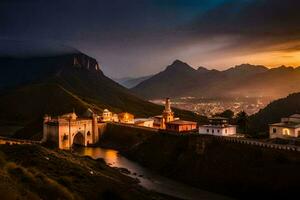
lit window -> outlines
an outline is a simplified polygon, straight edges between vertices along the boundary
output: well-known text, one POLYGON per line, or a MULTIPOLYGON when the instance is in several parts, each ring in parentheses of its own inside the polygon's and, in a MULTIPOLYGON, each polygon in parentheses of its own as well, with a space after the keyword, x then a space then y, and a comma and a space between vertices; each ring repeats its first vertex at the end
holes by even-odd
POLYGON ((284 129, 283 131, 283 135, 290 135, 290 133, 289 129, 284 129))

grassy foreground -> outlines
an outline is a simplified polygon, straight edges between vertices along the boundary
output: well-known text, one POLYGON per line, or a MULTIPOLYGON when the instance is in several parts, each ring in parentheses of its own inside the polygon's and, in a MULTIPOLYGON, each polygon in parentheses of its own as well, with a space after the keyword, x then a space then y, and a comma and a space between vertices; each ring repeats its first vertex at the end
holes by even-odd
POLYGON ((28 199, 32 200, 37 199, 163 199, 167 198, 148 191, 138 186, 136 180, 123 175, 116 170, 108 167, 102 159, 94 160, 88 157, 83 157, 77 156, 65 151, 55 150, 50 150, 38 145, 0 145, 0 191, 2 200, 11 199, 28 199))

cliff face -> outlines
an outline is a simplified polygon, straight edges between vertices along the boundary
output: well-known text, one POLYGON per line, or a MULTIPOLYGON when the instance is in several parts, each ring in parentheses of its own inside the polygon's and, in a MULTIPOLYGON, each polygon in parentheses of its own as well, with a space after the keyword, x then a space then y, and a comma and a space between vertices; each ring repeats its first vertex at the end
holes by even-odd
POLYGON ((298 181, 300 177, 298 170, 300 166, 300 159, 298 153, 279 151, 271 149, 264 149, 254 146, 238 144, 233 144, 217 140, 212 137, 199 137, 191 136, 181 137, 169 135, 163 135, 159 134, 153 136, 125 153, 127 155, 145 166, 153 169, 164 175, 210 191, 217 192, 236 197, 250 199, 257 196, 266 197, 285 197, 295 195, 298 185, 298 181))
POLYGON ((38 57, 12 58, 14 57, 0 57, 0 67, 1 71, 0 78, 0 91, 4 89, 8 89, 22 85, 41 81, 50 77, 60 72, 63 68, 70 67, 82 68, 90 70, 92 72, 102 73, 98 64, 96 60, 84 54, 80 53, 71 53, 73 54, 68 54, 56 56, 38 57))
MULTIPOLYGON (((101 72, 100 67, 97 61, 94 59, 84 54, 74 54, 70 56, 70 59, 74 58, 68 62, 73 61, 73 66, 76 67, 88 69, 90 71, 97 72, 101 72)), ((72 65, 72 63, 69 63, 69 65, 72 65)))

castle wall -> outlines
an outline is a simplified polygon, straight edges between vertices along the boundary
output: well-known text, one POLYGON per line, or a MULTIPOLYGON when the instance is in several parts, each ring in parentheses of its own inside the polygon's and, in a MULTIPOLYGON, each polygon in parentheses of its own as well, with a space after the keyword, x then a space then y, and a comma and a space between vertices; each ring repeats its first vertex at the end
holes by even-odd
POLYGON ((97 134, 95 134, 95 143, 98 143, 102 137, 105 132, 107 128, 107 124, 105 123, 98 123, 97 126, 97 134))
POLYGON ((59 148, 61 149, 65 149, 70 147, 70 142, 69 127, 69 123, 60 123, 58 128, 59 130, 59 148))
POLYGON ((44 130, 43 141, 50 141, 58 144, 58 147, 62 149, 70 148, 73 144, 74 140, 74 137, 79 133, 83 135, 84 139, 84 141, 82 145, 86 146, 98 142, 99 137, 98 134, 98 128, 93 129, 93 124, 92 120, 89 119, 71 120, 70 121, 65 119, 57 119, 59 120, 55 123, 49 122, 45 122, 44 125, 44 130))
POLYGON ((44 132, 45 130, 47 134, 42 137, 44 137, 43 140, 45 140, 55 143, 59 143, 58 140, 59 140, 58 135, 59 130, 58 132, 58 126, 54 124, 44 124, 44 132))

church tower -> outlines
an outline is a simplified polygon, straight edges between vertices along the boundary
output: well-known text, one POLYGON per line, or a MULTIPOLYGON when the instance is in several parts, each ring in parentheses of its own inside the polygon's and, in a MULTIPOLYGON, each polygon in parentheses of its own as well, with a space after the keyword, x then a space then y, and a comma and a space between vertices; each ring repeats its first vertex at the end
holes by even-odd
POLYGON ((165 108, 162 115, 161 128, 164 129, 166 128, 166 123, 169 122, 174 121, 174 114, 171 109, 171 105, 170 98, 166 98, 165 104, 165 108))

